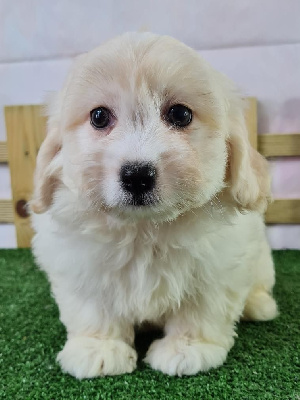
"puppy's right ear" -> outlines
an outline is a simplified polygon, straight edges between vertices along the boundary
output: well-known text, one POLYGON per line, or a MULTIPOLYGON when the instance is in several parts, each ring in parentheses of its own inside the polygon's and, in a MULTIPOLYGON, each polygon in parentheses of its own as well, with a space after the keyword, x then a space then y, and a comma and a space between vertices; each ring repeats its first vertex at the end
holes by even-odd
POLYGON ((34 213, 44 213, 52 204, 54 193, 60 182, 62 167, 60 158, 60 154, 62 145, 62 140, 59 122, 60 118, 61 100, 62 94, 58 94, 48 105, 47 110, 49 116, 47 126, 47 134, 45 139, 40 148, 36 162, 36 168, 34 178, 34 190, 32 199, 30 203, 30 207, 34 213))

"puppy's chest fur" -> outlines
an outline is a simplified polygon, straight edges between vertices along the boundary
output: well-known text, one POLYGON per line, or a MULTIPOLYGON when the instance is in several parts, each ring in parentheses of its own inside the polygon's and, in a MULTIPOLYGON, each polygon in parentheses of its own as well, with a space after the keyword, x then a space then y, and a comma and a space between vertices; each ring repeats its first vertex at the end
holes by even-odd
MULTIPOLYGON (((109 242, 104 243, 100 236, 97 251, 90 255, 93 259, 85 268, 81 268, 81 290, 94 296, 100 305, 110 313, 129 318, 138 323, 144 320, 153 320, 179 306, 182 299, 188 296, 194 296, 199 288, 195 286, 195 278, 199 283, 199 278, 195 275, 200 273, 198 262, 192 254, 193 243, 181 243, 175 232, 170 227, 163 229, 147 225, 149 226, 130 227, 115 233, 109 242)), ((90 253, 82 248, 91 246, 88 236, 81 244, 81 252, 90 253)))
POLYGON ((94 221, 77 226, 56 221, 48 214, 33 217, 37 233, 33 243, 38 261, 49 277, 55 297, 59 302, 60 292, 64 295, 68 293, 71 298, 76 297, 76 301, 82 304, 87 301, 96 307, 100 316, 103 311, 116 318, 124 317, 136 324, 145 320, 157 321, 166 314, 175 310, 185 301, 190 299, 199 303, 208 290, 212 298, 216 298, 221 286, 228 288, 232 287, 232 274, 234 270, 235 280, 241 280, 240 285, 246 279, 247 257, 245 259, 245 232, 243 227, 249 217, 245 216, 239 217, 240 222, 233 225, 224 225, 224 221, 216 220, 213 225, 209 216, 206 222, 204 216, 191 213, 189 217, 179 218, 175 221, 158 225, 147 222, 132 224, 114 225, 107 221, 94 221), (228 246, 227 238, 230 234, 235 246, 228 246))
POLYGON ((132 224, 125 224, 117 229, 106 224, 81 227, 80 229, 53 221, 50 214, 34 217, 37 231, 34 241, 35 252, 39 263, 48 274, 56 298, 60 297, 55 282, 67 282, 62 290, 76 295, 77 299, 92 301, 101 314, 103 309, 111 315, 120 316, 138 323, 144 320, 154 320, 179 307, 182 299, 199 297, 205 284, 212 278, 211 274, 212 266, 207 256, 212 253, 211 242, 203 236, 198 221, 184 227, 183 223, 179 221, 158 226, 150 223, 132 224), (42 225, 44 229, 39 229, 37 225, 42 225))

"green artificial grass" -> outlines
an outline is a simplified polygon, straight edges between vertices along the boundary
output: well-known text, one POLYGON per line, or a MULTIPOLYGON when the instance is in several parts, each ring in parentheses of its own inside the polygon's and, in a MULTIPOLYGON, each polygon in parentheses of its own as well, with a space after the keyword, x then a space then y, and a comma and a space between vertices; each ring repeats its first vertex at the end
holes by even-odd
MULTIPOLYGON (((28 399, 49 400, 114 399, 118 400, 129 399, 148 400, 187 399, 200 400, 219 399, 241 400, 280 399, 300 399, 300 333, 299 329, 300 315, 300 251, 274 251, 277 275, 275 293, 281 312, 280 316, 274 321, 257 323, 240 323, 238 327, 238 338, 225 363, 221 368, 191 377, 170 377, 152 370, 140 360, 135 373, 121 376, 92 379, 79 381, 62 373, 55 360, 57 352, 62 348, 65 340, 65 331, 58 318, 58 310, 50 295, 49 288, 45 275, 36 268, 30 250, 0 250, 0 399, 28 399)), ((136 344, 141 360, 155 333, 138 335, 136 344)))

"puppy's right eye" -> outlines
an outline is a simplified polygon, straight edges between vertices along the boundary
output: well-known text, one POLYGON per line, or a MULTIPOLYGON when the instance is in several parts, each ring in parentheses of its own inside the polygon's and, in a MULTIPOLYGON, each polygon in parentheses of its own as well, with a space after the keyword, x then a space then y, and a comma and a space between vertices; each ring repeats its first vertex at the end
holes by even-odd
POLYGON ((187 107, 181 104, 174 104, 169 110, 166 116, 166 120, 172 125, 176 128, 183 128, 190 124, 192 120, 192 111, 187 107))
POLYGON ((110 124, 111 120, 111 114, 109 110, 107 108, 103 107, 98 107, 90 112, 90 121, 92 126, 96 129, 101 129, 105 128, 110 124))

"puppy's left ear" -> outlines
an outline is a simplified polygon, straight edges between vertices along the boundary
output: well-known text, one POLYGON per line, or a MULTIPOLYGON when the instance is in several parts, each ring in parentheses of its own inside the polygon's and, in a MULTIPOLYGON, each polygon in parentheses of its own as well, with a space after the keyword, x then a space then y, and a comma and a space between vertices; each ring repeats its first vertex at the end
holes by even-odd
POLYGON ((228 148, 228 171, 227 176, 229 189, 233 198, 240 209, 264 212, 269 201, 271 201, 271 183, 268 168, 268 164, 265 158, 258 153, 251 145, 248 138, 248 132, 242 107, 237 107, 229 112, 229 135, 227 140, 228 148))

